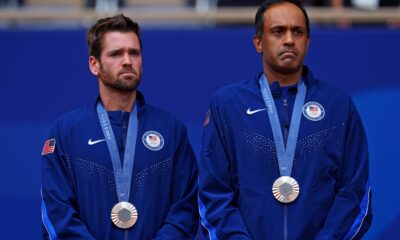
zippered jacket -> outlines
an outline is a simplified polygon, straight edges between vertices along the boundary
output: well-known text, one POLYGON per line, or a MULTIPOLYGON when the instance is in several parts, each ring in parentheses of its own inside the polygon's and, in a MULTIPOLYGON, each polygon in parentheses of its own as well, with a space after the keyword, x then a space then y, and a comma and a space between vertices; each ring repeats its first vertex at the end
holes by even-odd
MULTIPOLYGON (((49 138, 43 149, 42 166, 42 205, 43 239, 108 239, 195 239, 198 225, 197 190, 197 165, 184 125, 170 114, 145 103, 142 95, 138 92, 137 96, 138 108, 138 130, 129 202, 137 208, 138 219, 135 225, 127 230, 120 229, 113 224, 110 217, 111 210, 118 201, 111 158, 96 112, 96 102, 66 114, 57 120, 52 127, 49 138)), ((129 113, 117 111, 108 113, 122 162, 125 148, 129 113)))
MULTIPOLYGON (((217 92, 211 102, 208 116, 203 129, 201 158, 199 162, 199 206, 203 225, 207 228, 210 239, 244 239, 265 240, 288 239, 292 240, 307 239, 359 239, 368 229, 372 221, 371 206, 371 192, 369 178, 367 140, 360 117, 351 99, 348 95, 324 82, 314 78, 310 70, 305 65, 302 78, 307 87, 291 175, 299 184, 300 190, 298 198, 290 203, 282 203, 276 200, 272 192, 272 185, 280 175, 273 134, 259 84, 260 75, 252 79, 224 87, 217 92)), ((297 89, 297 85, 282 89, 276 81, 270 86, 280 121, 283 137, 286 138, 297 89)))

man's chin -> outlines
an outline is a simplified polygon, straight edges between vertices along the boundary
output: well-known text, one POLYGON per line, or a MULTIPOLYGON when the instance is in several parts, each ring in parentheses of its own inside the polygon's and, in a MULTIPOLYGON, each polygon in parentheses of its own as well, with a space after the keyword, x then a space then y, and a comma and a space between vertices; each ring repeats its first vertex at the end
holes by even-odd
POLYGON ((302 70, 302 67, 297 65, 295 66, 286 65, 278 67, 278 72, 285 74, 291 74, 296 73, 302 70))
POLYGON ((123 79, 125 80, 119 80, 112 85, 113 88, 120 91, 131 92, 136 91, 139 85, 140 81, 134 80, 129 80, 123 79))
POLYGON ((116 87, 113 89, 115 89, 122 92, 132 92, 136 91, 137 88, 131 87, 116 87))

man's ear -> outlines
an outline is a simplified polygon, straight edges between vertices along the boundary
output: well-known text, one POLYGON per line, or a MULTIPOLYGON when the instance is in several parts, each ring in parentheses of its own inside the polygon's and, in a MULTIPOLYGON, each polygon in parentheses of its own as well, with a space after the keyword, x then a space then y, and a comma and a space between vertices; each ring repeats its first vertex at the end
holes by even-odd
POLYGON ((90 56, 89 59, 89 65, 90 71, 91 71, 93 75, 98 76, 100 69, 100 63, 98 59, 93 56, 90 56))
POLYGON ((262 38, 260 38, 255 35, 253 37, 253 43, 255 48, 258 53, 262 54, 263 50, 263 45, 261 39, 262 38))

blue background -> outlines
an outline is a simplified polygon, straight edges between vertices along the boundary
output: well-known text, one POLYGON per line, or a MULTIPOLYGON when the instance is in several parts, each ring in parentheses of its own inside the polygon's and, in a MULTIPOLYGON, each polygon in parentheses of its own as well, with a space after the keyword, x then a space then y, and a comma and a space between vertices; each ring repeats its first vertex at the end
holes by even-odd
MULTIPOLYGON (((20 29, 0 31, 0 172, 0 233, 2 239, 40 239, 40 172, 41 150, 52 122, 59 116, 68 111, 94 100, 97 96, 97 81, 89 72, 84 29, 64 30, 29 30, 20 29)), ((316 76, 341 88, 352 95, 363 120, 369 141, 370 153, 370 172, 373 191, 373 224, 365 239, 400 239, 400 193, 397 182, 400 165, 397 150, 400 146, 400 108, 398 104, 400 97, 399 57, 400 53, 400 30, 390 30, 382 28, 353 28, 349 30, 316 27, 312 27, 311 47, 306 61, 316 76)), ((143 31, 144 76, 140 88, 145 95, 146 101, 172 112, 188 126, 191 142, 198 155, 200 148, 201 127, 212 95, 219 87, 251 77, 261 71, 261 59, 252 46, 253 29, 248 27, 190 28, 180 29, 160 29, 144 26, 143 31)))

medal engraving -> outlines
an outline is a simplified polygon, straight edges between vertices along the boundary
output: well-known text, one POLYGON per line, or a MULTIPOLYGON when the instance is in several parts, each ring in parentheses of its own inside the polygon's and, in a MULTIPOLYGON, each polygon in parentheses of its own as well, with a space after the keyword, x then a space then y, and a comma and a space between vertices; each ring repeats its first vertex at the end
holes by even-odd
POLYGON ((138 214, 136 209, 134 205, 128 202, 119 202, 112 208, 111 215, 111 219, 115 226, 116 226, 122 229, 126 229, 131 227, 134 226, 138 219, 138 214))
POLYGON ((298 197, 300 189, 298 184, 296 180, 295 179, 288 176, 283 176, 279 178, 273 183, 272 190, 274 196, 279 202, 286 203, 290 203, 294 201, 298 197))

